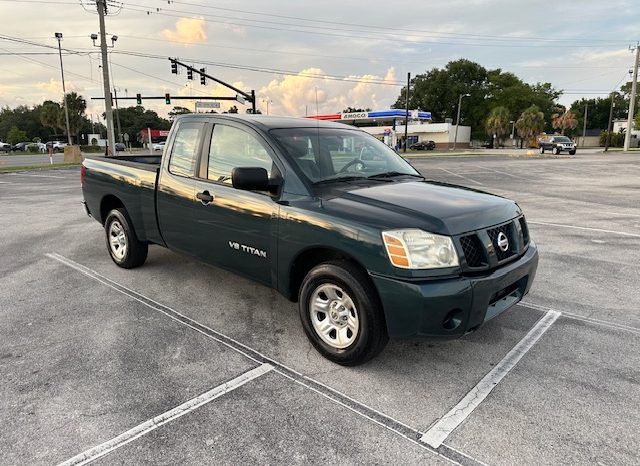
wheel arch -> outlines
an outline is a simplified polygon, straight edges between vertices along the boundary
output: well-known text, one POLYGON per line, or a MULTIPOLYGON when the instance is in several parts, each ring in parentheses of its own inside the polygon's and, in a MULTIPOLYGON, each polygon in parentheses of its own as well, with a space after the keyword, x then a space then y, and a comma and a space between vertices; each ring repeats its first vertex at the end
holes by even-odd
POLYGON ((288 273, 284 285, 281 290, 282 294, 288 299, 293 302, 297 302, 300 288, 304 279, 310 270, 322 263, 339 260, 347 261, 361 270, 376 291, 375 284, 370 280, 367 268, 352 255, 340 249, 327 246, 312 246, 300 251, 288 265, 288 273))
POLYGON ((112 194, 108 194, 101 199, 100 206, 100 222, 104 225, 107 216, 110 211, 117 208, 122 208, 126 210, 123 202, 116 196, 112 194))

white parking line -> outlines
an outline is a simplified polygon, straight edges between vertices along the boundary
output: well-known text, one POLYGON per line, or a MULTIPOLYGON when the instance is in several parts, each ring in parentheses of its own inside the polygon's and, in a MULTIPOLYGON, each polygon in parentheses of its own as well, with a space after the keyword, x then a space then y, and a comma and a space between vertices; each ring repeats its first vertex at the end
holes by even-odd
POLYGON ((533 224, 540 225, 557 227, 562 228, 577 229, 597 232, 608 233, 626 236, 640 238, 640 234, 629 233, 620 231, 603 229, 571 225, 551 223, 542 222, 526 220, 528 224, 533 224))
POLYGON ((114 438, 81 453, 60 464, 59 466, 81 465, 89 463, 123 446, 163 425, 191 412, 200 407, 265 374, 272 370, 273 366, 266 364, 261 365, 178 406, 130 429, 114 438))
POLYGON ((483 185, 483 183, 477 181, 462 175, 458 174, 447 169, 438 167, 433 167, 446 172, 452 175, 462 178, 471 182, 479 185, 483 185))
POLYGON ((530 178, 527 178, 502 171, 493 169, 485 166, 475 165, 473 166, 492 172, 509 176, 510 177, 520 179, 530 180, 530 178))
POLYGON ((421 436, 421 441, 435 448, 440 447, 445 439, 458 427, 489 394, 495 387, 533 346, 558 318, 562 314, 556 311, 548 311, 516 346, 455 406, 425 433, 421 436))
MULTIPOLYGON (((622 324, 618 324, 613 322, 583 316, 563 310, 564 311, 557 311, 562 313, 563 317, 590 323, 597 325, 625 331, 640 335, 640 329, 638 328, 622 324)), ((518 305, 545 312, 552 310, 550 308, 528 302, 520 301, 518 305)))
POLYGON ((17 172, 19 173, 13 173, 10 175, 17 176, 26 176, 30 177, 49 178, 53 178, 62 179, 69 178, 64 176, 46 175, 31 174, 23 173, 17 172))
POLYGON ((264 355, 258 351, 223 334, 193 320, 175 310, 107 278, 96 271, 80 264, 57 253, 45 253, 46 256, 78 271, 90 278, 97 281, 130 298, 135 300, 152 309, 161 313, 175 321, 192 329, 236 351, 255 362, 260 363, 266 361, 274 366, 275 372, 311 390, 327 399, 344 407, 356 414, 386 429, 437 456, 453 464, 460 464, 459 462, 438 451, 433 450, 427 445, 416 440, 420 433, 415 429, 328 386, 264 355))

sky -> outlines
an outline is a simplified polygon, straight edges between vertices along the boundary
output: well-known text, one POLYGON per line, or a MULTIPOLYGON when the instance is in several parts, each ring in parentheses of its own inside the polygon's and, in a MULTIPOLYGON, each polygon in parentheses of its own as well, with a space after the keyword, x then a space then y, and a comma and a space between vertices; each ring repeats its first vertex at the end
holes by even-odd
MULTIPOLYGON (((188 82, 186 74, 172 75, 167 57, 175 57, 239 88, 256 91, 258 108, 267 114, 296 116, 339 112, 348 106, 387 109, 396 99, 409 72, 413 76, 460 58, 470 59, 487 68, 513 72, 527 83, 548 82, 565 92, 559 102, 565 105, 583 97, 604 96, 629 80, 635 56, 628 48, 640 39, 640 8, 637 1, 571 0, 554 1, 490 0, 405 1, 379 2, 360 0, 287 1, 233 0, 134 0, 112 3, 106 21, 107 37, 118 36, 110 53, 112 80, 119 96, 151 95, 232 96, 236 93, 210 83, 202 87, 197 78, 188 82)), ((95 4, 86 0, 0 0, 0 16, 3 25, 0 34, 0 106, 34 105, 47 99, 62 101, 62 87, 55 32, 63 33, 65 81, 67 92, 74 91, 88 99, 87 113, 97 118, 104 110, 104 103, 90 98, 103 96, 99 48, 94 46, 89 36, 99 30, 95 4)), ((142 104, 165 117, 175 104, 193 109, 196 101, 146 101, 142 104)), ((120 101, 120 106, 135 105, 134 101, 120 101)), ((236 104, 243 113, 246 107, 236 104)))

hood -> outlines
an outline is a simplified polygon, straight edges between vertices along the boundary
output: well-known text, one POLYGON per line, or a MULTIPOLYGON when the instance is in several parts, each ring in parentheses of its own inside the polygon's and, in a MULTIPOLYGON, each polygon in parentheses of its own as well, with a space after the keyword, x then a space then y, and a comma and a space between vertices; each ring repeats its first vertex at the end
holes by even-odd
POLYGON ((378 184, 374 186, 351 189, 343 192, 341 196, 328 201, 329 204, 339 204, 361 215, 367 210, 368 215, 377 216, 378 222, 385 223, 385 227, 423 228, 434 233, 456 235, 498 224, 512 219, 522 213, 515 202, 498 196, 466 188, 425 181, 378 184), (391 224, 386 224, 385 220, 389 220, 391 224))

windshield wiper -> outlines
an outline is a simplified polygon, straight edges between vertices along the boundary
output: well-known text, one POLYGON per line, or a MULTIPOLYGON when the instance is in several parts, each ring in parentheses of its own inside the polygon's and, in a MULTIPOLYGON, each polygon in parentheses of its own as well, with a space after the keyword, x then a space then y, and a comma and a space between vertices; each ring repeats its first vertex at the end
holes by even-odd
POLYGON ((388 171, 390 172, 385 172, 368 176, 367 178, 370 179, 385 179, 394 177, 399 176, 406 176, 415 177, 423 179, 425 178, 421 175, 408 173, 404 173, 395 171, 388 171))
POLYGON ((326 179, 315 182, 313 183, 316 185, 320 184, 324 184, 340 182, 345 182, 357 180, 366 180, 367 178, 368 177, 358 176, 341 176, 343 177, 338 177, 326 179))

